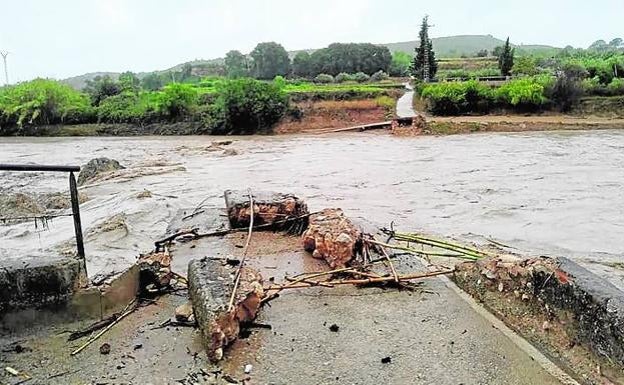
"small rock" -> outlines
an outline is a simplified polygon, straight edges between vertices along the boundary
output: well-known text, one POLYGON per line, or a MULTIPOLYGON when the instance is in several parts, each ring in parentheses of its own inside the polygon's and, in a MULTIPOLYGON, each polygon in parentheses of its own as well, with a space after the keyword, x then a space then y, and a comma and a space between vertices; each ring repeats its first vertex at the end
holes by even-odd
POLYGON ((189 320, 193 315, 193 310, 192 305, 190 302, 186 302, 186 303, 177 307, 175 311, 175 316, 176 320, 183 322, 189 321, 189 320))
POLYGON ((543 326, 542 324, 542 329, 545 331, 547 331, 551 329, 551 326, 549 322, 548 321, 544 321, 543 326))
POLYGON ((100 346, 99 350, 102 355, 107 355, 110 353, 111 349, 111 348, 110 344, 106 343, 105 343, 100 346))
POLYGON ((141 343, 136 343, 133 348, 133 350, 137 350, 142 348, 143 346, 143 344, 141 343))
POLYGON ((253 368, 254 367, 250 364, 246 364, 248 365, 245 365, 244 369, 244 373, 246 374, 250 374, 253 368))
POLYGON ((524 293, 522 295, 522 300, 528 301, 530 298, 528 294, 524 293))
POLYGON ((498 289, 499 292, 503 292, 504 290, 504 286, 503 282, 499 282, 498 289))
POLYGON ((386 357, 385 357, 381 359, 381 363, 386 364, 391 363, 392 359, 392 358, 388 356, 386 357))
POLYGON ((332 324, 329 328, 330 331, 334 332, 338 332, 339 330, 339 326, 335 324, 332 324))

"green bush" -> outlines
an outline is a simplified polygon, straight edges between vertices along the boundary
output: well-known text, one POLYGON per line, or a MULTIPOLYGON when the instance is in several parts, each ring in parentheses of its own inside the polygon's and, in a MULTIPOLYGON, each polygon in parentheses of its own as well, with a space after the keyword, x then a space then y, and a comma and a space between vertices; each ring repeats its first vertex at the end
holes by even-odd
POLYGON ((97 109, 97 114, 98 122, 113 123, 145 123, 159 120, 160 116, 159 111, 160 101, 157 93, 151 92, 134 93, 128 92, 117 95, 108 97, 101 102, 97 109))
POLYGON ((217 94, 214 104, 209 108, 204 117, 205 124, 213 134, 251 134, 268 130, 284 116, 289 107, 288 97, 283 89, 272 83, 243 78, 224 82, 217 87, 217 94))
POLYGON ((336 75, 335 80, 336 83, 341 83, 349 81, 353 81, 354 79, 352 75, 343 72, 336 75))
POLYGON ((327 74, 318 74, 314 79, 315 82, 317 83, 326 84, 331 83, 335 80, 334 79, 331 75, 327 74))
POLYGON ((610 96, 615 96, 624 95, 624 78, 614 78, 611 82, 607 87, 608 93, 609 91, 610 96))
POLYGON ((31 81, 20 83, 16 85, 0 88, 0 124, 4 127, 22 127, 26 125, 39 125, 65 123, 84 123, 93 120, 94 116, 93 109, 87 96, 65 84, 49 79, 36 79, 31 81))
POLYGON ((368 81, 370 80, 370 76, 365 73, 361 72, 358 72, 353 75, 353 79, 357 82, 359 83, 363 83, 368 81))
POLYGON ((544 96, 544 85, 531 78, 513 80, 504 84, 496 90, 496 97, 500 103, 516 107, 532 109, 541 107, 547 100, 544 96))
POLYGON ((187 84, 173 83, 164 87, 162 91, 157 93, 157 106, 156 110, 164 117, 171 119, 178 119, 186 115, 189 115, 197 105, 198 99, 198 91, 191 85, 187 84))
POLYGON ((386 72, 380 70, 371 75, 370 79, 375 82, 378 82, 386 80, 390 77, 389 76, 386 72))
POLYGON ((445 82, 427 85, 422 88, 421 96, 427 100, 428 110, 437 115, 456 115, 473 112, 485 113, 488 111, 495 100, 493 91, 487 86, 477 81, 472 80, 465 82, 445 82))

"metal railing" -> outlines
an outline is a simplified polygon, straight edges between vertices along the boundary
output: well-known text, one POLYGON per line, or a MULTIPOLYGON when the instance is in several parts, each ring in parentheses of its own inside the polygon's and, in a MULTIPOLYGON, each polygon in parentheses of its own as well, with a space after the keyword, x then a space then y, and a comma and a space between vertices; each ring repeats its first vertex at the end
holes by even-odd
POLYGON ((83 238, 79 205, 79 198, 76 180, 74 172, 80 172, 80 166, 47 165, 0 164, 0 171, 31 172, 69 172, 69 186, 71 202, 72 214, 74 225, 78 257, 82 262, 86 273, 85 255, 83 238))

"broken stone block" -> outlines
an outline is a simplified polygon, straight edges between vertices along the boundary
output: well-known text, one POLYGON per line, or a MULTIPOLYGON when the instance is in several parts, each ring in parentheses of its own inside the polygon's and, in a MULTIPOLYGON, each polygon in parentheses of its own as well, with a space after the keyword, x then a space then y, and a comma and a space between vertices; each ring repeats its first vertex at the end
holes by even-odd
MULTIPOLYGON (((270 224, 288 219, 302 216, 309 213, 305 202, 292 194, 287 194, 271 192, 252 192, 254 207, 253 206, 254 226, 270 224)), ((245 191, 238 191, 226 190, 224 194, 229 221, 232 228, 241 228, 248 227, 250 222, 249 193, 245 191)))
POLYGON ((362 245, 362 231, 345 216, 341 209, 333 208, 335 209, 325 209, 319 213, 310 216, 309 227, 303 235, 303 243, 305 251, 312 252, 313 257, 323 259, 333 268, 342 268, 348 265, 351 260, 354 259, 358 251, 362 245))
POLYGON ((148 286, 153 285, 155 289, 160 289, 168 286, 172 278, 171 263, 171 255, 166 251, 162 252, 154 252, 140 256, 137 262, 140 270, 139 277, 139 285, 141 290, 145 290, 148 286))
POLYGON ((195 316, 202 334, 209 359, 214 362, 223 359, 224 348, 236 339, 240 331, 240 324, 254 320, 258 313, 263 295, 262 277, 256 270, 246 267, 242 268, 239 282, 232 308, 229 310, 229 304, 232 293, 237 269, 229 266, 222 261, 205 258, 200 260, 194 260, 189 263, 188 275, 189 293, 195 316))

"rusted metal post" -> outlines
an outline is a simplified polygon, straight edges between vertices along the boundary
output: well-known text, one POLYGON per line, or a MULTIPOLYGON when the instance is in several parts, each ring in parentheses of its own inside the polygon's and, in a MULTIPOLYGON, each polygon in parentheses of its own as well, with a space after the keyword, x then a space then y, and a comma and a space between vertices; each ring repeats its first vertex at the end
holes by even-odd
POLYGON ((83 264, 83 267, 86 274, 86 267, 84 247, 79 206, 79 199, 76 180, 73 172, 70 172, 69 177, 70 192, 71 200, 72 212, 74 221, 74 225, 77 248, 78 256, 81 260, 83 264))

